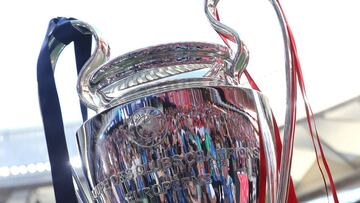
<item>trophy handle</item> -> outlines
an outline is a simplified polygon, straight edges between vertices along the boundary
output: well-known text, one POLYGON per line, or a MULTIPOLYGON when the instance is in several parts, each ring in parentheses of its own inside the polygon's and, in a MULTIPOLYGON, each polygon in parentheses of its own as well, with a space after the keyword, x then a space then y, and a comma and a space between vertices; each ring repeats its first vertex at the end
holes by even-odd
MULTIPOLYGON (((220 22, 219 19, 216 7, 220 0, 205 0, 205 13, 210 22, 210 23, 214 30, 218 33, 225 43, 233 52, 231 55, 233 63, 228 68, 225 73, 228 76, 226 81, 239 82, 231 79, 238 77, 240 78, 246 67, 248 63, 249 59, 249 52, 236 31, 220 22), (232 43, 232 47, 228 42, 232 43)), ((273 203, 277 202, 278 179, 277 166, 275 161, 274 163, 275 157, 270 156, 275 154, 275 149, 273 145, 275 142, 273 134, 270 129, 266 128, 262 128, 263 133, 261 134, 263 141, 264 139, 263 145, 266 156, 265 155, 266 165, 266 176, 267 180, 266 186, 268 191, 269 191, 266 197, 266 202, 273 203)), ((260 108, 258 113, 263 116, 259 117, 260 126, 264 126, 265 121, 261 118, 265 116, 265 114, 260 108)))
MULTIPOLYGON (((78 20, 70 20, 71 26, 72 26, 83 35, 92 35, 95 40, 95 48, 93 52, 82 68, 79 74, 79 82, 85 83, 78 87, 78 93, 83 103, 88 107, 92 108, 96 108, 92 101, 92 97, 95 93, 94 89, 90 89, 89 83, 87 82, 89 77, 91 77, 93 71, 100 65, 108 60, 110 53, 110 49, 108 45, 96 32, 93 27, 86 23, 78 20)), ((54 27, 49 27, 50 30, 48 43, 46 45, 50 48, 50 64, 53 71, 54 71, 59 57, 63 50, 68 44, 59 41, 53 33, 54 27)), ((88 197, 90 191, 87 185, 82 183, 78 175, 75 170, 71 166, 71 175, 74 186, 76 196, 79 202, 84 203, 92 203, 93 201, 88 197)))
POLYGON ((82 102, 84 102, 87 107, 97 111, 98 106, 96 104, 97 97, 96 94, 96 89, 91 87, 90 81, 99 66, 109 60, 110 54, 110 48, 107 42, 104 41, 102 37, 98 35, 94 28, 90 25, 84 22, 76 20, 72 22, 72 25, 80 31, 85 32, 90 32, 95 40, 95 46, 94 50, 92 54, 88 60, 84 65, 80 73, 79 72, 79 77, 77 87, 78 94, 82 102))
POLYGON ((296 96, 296 88, 294 92, 291 88, 294 82, 296 87, 296 78, 293 78, 292 75, 295 70, 292 64, 294 59, 291 55, 292 52, 290 43, 289 34, 287 30, 287 23, 284 14, 280 5, 278 1, 274 0, 270 0, 270 4, 271 3, 276 13, 281 28, 284 45, 285 57, 285 65, 286 87, 286 106, 284 126, 283 141, 282 140, 283 145, 281 153, 281 158, 279 170, 279 181, 277 194, 277 198, 279 203, 285 203, 287 200, 289 188, 290 177, 293 148, 294 138, 290 135, 294 133, 293 123, 296 118, 296 108, 294 111, 293 107, 296 103, 296 99, 295 97, 294 105, 291 98, 294 93, 296 96))
MULTIPOLYGON (((110 48, 108 44, 100 37, 92 26, 87 23, 77 20, 72 20, 71 23, 74 28, 84 35, 92 35, 95 41, 95 45, 94 50, 90 57, 86 62, 80 72, 78 82, 77 88, 78 94, 82 102, 89 108, 96 110, 98 107, 95 105, 97 96, 96 98, 95 94, 96 90, 92 88, 89 82, 95 71, 98 67, 109 59, 110 55, 110 48)), ((56 40, 52 35, 49 44, 51 43, 51 46, 55 47, 50 54, 51 63, 53 70, 54 70, 59 56, 66 45, 56 40)))
POLYGON ((210 23, 213 28, 221 37, 226 45, 230 48, 232 52, 231 54, 231 58, 233 62, 225 71, 226 76, 228 76, 227 79, 228 82, 237 82, 231 79, 238 77, 239 78, 244 71, 249 61, 249 52, 245 45, 240 38, 237 32, 231 28, 222 23, 218 20, 218 16, 216 8, 218 3, 221 0, 205 0, 205 13, 210 23), (225 37, 231 39, 232 46, 223 38, 225 37))

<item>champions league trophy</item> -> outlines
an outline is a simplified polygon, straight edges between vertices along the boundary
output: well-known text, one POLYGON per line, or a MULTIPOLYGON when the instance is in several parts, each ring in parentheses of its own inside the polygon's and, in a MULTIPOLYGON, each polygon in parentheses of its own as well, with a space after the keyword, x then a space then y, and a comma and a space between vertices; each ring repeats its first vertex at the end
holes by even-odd
MULTIPOLYGON (((84 123, 77 133, 78 143, 87 180, 90 186, 92 198, 98 202, 219 202, 223 201, 228 202, 256 202, 258 198, 259 182, 259 135, 266 142, 267 176, 269 181, 268 188, 275 193, 276 181, 275 154, 272 136, 273 130, 268 103, 263 95, 253 90, 239 87, 233 84, 233 67, 238 59, 232 58, 228 49, 219 45, 195 42, 168 44, 141 49, 116 58, 102 65, 108 50, 98 47, 95 57, 87 64, 79 79, 79 94, 82 100, 88 106, 100 113, 84 123)), ((247 60, 247 53, 245 48, 242 56, 247 60)), ((97 44, 105 44, 98 39, 97 44)))
MULTIPOLYGON (((218 0, 205 0, 205 12, 213 28, 222 36, 232 39, 235 45, 234 49, 220 45, 200 42, 181 42, 149 47, 128 53, 109 61, 110 50, 108 45, 94 30, 89 24, 73 19, 70 24, 81 33, 87 35, 91 34, 95 41, 95 50, 80 72, 77 89, 80 99, 87 107, 97 112, 95 116, 86 121, 77 132, 77 139, 85 176, 86 188, 77 178, 78 197, 85 202, 109 203, 118 202, 234 202, 247 203, 259 202, 261 183, 266 187, 264 196, 266 203, 277 203, 279 185, 272 114, 266 98, 259 91, 239 86, 237 78, 245 70, 249 57, 248 51, 236 32, 218 21, 216 7, 218 0), (91 200, 86 200, 84 191, 90 188, 91 200), (266 167, 261 167, 261 161, 266 162, 266 167), (260 156, 261 147, 264 155, 260 156)), ((50 55, 52 68, 65 45, 57 42, 55 37, 51 42, 54 48, 50 55)))
POLYGON ((248 51, 235 32, 215 20, 211 10, 214 6, 214 2, 206 3, 206 13, 215 29, 235 37, 238 43, 238 49, 234 52, 226 47, 214 44, 195 42, 182 42, 149 47, 131 52, 106 62, 109 55, 109 49, 107 45, 87 23, 74 22, 73 26, 90 31, 96 40, 95 52, 79 74, 78 93, 83 103, 88 107, 99 113, 84 123, 77 133, 77 138, 86 178, 91 190, 92 199, 98 202, 250 202, 257 202, 259 193, 259 137, 263 138, 267 165, 266 169, 268 202, 275 202, 277 177, 271 113, 266 98, 259 92, 238 86, 235 75, 243 71, 248 61, 248 51))

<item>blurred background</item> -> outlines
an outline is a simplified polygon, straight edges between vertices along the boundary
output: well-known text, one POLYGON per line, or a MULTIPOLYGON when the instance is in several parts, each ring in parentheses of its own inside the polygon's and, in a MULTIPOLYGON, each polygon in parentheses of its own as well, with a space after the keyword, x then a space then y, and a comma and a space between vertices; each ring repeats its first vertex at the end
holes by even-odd
MULTIPOLYGON (((1 43, 0 118, 0 203, 48 203, 55 202, 51 181, 50 169, 37 96, 36 65, 38 54, 50 19, 59 16, 78 18, 95 26, 111 46, 112 58, 136 49, 157 44, 180 41, 197 41, 223 43, 210 26, 203 12, 203 0, 162 0, 148 1, 134 0, 72 1, 68 0, 56 1, 27 1, 16 0, 0 2, 1 43)), ((281 0, 282 4, 295 35, 310 102, 313 108, 322 142, 339 194, 340 202, 360 202, 360 197, 360 70, 359 52, 360 42, 359 14, 360 4, 359 0, 281 0)), ((278 122, 281 126, 284 122, 285 100, 284 54, 280 28, 269 0, 222 0, 219 5, 219 11, 223 22, 238 31, 241 37, 250 50, 250 61, 248 69, 262 90, 268 97, 278 122)), ((300 94, 298 100, 298 117, 292 171, 292 175, 300 202, 327 202, 325 190, 321 179, 307 126, 300 94)), ((79 170, 82 166, 77 153, 75 134, 81 123, 81 116, 78 105, 75 65, 72 44, 64 50, 56 68, 55 75, 62 107, 68 145, 73 167, 79 170)))

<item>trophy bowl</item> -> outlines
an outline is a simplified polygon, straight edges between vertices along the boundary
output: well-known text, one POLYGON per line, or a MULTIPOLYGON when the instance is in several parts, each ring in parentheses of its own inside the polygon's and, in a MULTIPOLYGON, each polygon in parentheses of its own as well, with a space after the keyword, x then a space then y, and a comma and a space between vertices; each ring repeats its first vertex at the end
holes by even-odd
POLYGON ((91 190, 91 198, 97 202, 258 202, 259 193, 260 155, 259 139, 262 138, 266 144, 265 150, 267 163, 267 186, 270 192, 275 185, 273 179, 275 172, 274 163, 273 129, 271 115, 267 100, 262 94, 254 90, 227 84, 221 76, 221 69, 231 62, 226 48, 218 45, 194 42, 187 42, 161 45, 138 50, 113 59, 92 72, 87 89, 95 89, 92 102, 96 101, 99 107, 97 115, 85 122, 77 132, 77 138, 86 180, 91 190))

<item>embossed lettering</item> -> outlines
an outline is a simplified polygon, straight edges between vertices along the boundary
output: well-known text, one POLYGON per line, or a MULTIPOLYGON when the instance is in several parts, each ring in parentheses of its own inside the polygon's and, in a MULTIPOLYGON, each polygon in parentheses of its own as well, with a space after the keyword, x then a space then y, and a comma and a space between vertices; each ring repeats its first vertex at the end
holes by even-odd
POLYGON ((145 167, 144 165, 139 165, 137 166, 136 167, 136 171, 137 175, 144 175, 145 167))
POLYGON ((162 185, 163 191, 167 191, 167 190, 171 189, 171 182, 169 181, 165 181, 161 183, 163 184, 162 185))
POLYGON ((162 160, 161 165, 163 170, 166 170, 170 168, 172 164, 171 161, 172 160, 168 157, 166 157, 162 158, 162 160))
POLYGON ((151 192, 151 189, 148 187, 146 187, 142 189, 142 192, 149 197, 152 198, 153 196, 151 192))
POLYGON ((152 186, 152 190, 153 194, 157 196, 162 193, 162 189, 160 185, 156 184, 152 186))

